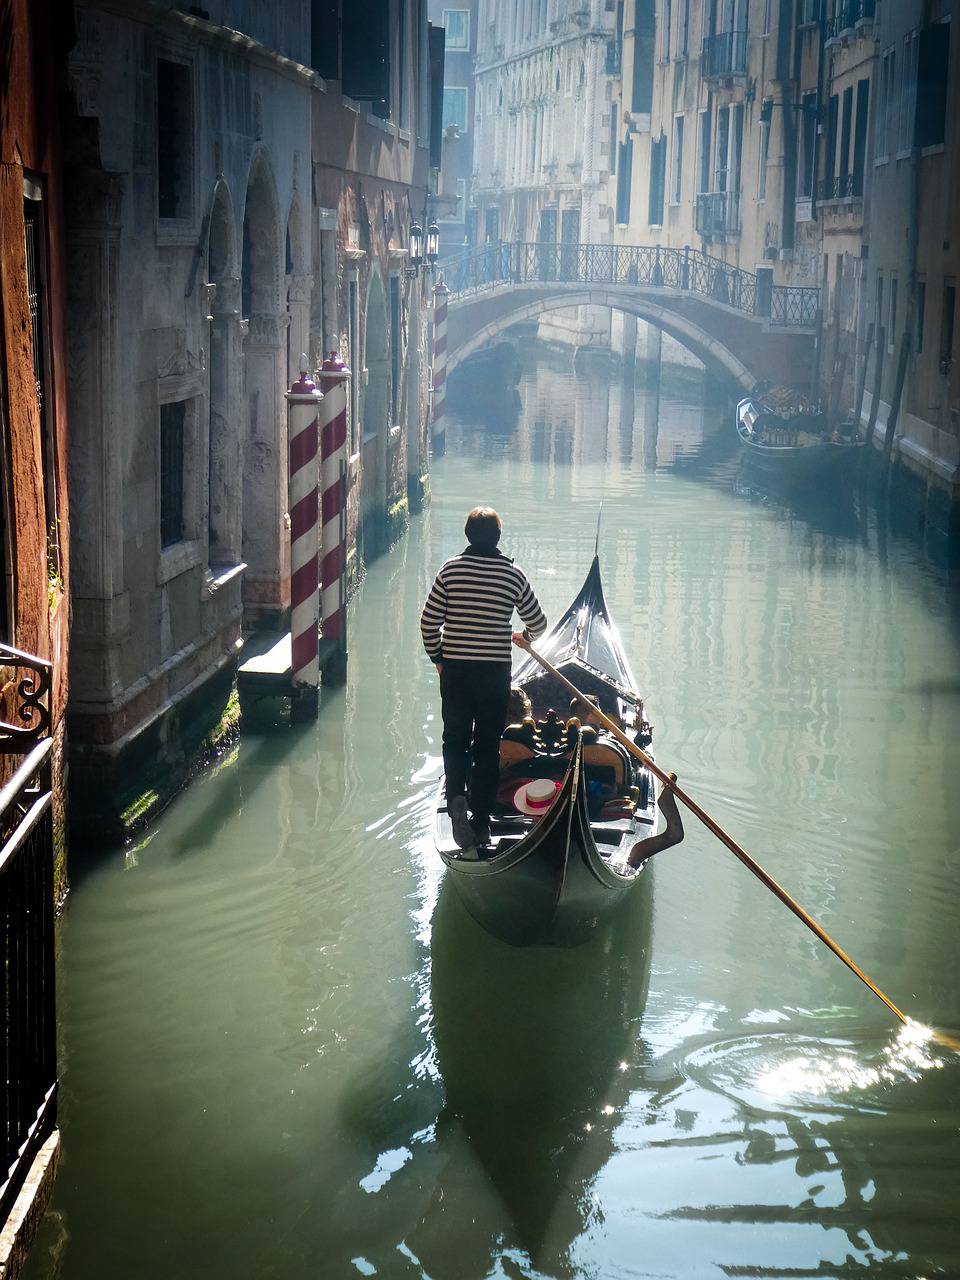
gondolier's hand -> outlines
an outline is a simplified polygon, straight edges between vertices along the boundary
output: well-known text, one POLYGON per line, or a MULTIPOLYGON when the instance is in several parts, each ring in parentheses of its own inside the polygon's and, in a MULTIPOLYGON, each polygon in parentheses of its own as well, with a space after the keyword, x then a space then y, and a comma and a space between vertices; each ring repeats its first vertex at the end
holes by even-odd
POLYGON ((525 650, 529 650, 531 646, 530 641, 525 632, 512 632, 512 641, 515 646, 525 650))
POLYGON ((442 661, 439 661, 434 664, 435 665, 438 676, 442 676, 443 666, 442 661))

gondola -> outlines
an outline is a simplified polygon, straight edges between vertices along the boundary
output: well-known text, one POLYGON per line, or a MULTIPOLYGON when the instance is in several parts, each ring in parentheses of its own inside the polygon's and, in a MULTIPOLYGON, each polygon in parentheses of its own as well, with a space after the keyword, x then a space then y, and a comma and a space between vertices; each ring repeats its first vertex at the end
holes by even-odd
MULTIPOLYGON (((533 746, 524 746, 522 731, 505 732, 501 755, 501 795, 528 778, 554 778, 557 784, 556 796, 542 817, 529 818, 504 801, 491 818, 491 843, 482 850, 460 851, 454 842, 442 782, 438 793, 435 832, 436 846, 469 913, 492 934, 513 945, 576 945, 588 938, 637 883, 646 863, 633 868, 628 861, 636 843, 655 833, 661 820, 652 775, 611 738, 565 723, 557 710, 569 706, 569 696, 553 677, 543 672, 532 656, 526 655, 513 677, 529 696, 538 730, 533 746), (511 750, 518 759, 504 763, 511 750)), ((609 715, 614 715, 646 750, 652 737, 634 677, 604 599, 599 562, 596 555, 582 588, 563 616, 536 648, 609 715)))
POLYGON ((741 445, 751 466, 766 476, 788 483, 807 482, 841 475, 857 456, 864 443, 855 433, 843 436, 836 432, 828 433, 823 415, 812 413, 785 415, 772 411, 760 398, 748 397, 739 402, 736 408, 736 426, 741 445))

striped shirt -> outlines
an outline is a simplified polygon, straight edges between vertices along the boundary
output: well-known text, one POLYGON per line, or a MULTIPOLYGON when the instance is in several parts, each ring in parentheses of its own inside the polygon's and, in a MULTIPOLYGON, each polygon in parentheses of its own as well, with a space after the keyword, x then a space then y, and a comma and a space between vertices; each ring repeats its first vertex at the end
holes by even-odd
POLYGON ((511 663, 512 618, 515 608, 525 625, 528 637, 534 640, 546 630, 546 618, 525 574, 512 560, 496 550, 469 548, 442 564, 425 603, 420 623, 424 648, 433 662, 447 659, 511 663))

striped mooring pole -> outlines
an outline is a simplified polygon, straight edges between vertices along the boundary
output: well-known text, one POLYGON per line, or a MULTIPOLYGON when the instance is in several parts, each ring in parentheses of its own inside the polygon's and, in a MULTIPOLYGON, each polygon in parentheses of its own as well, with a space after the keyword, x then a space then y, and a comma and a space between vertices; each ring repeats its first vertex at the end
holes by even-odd
POLYGON ((319 707, 319 641, 318 472, 319 416, 323 398, 308 374, 309 365, 306 355, 301 355, 300 376, 287 393, 289 449, 289 504, 291 535, 291 656, 292 678, 291 720, 297 723, 317 717, 319 707))
POLYGON ((324 680, 341 681, 345 678, 347 649, 346 628, 346 523, 347 391, 350 372, 335 351, 323 361, 319 376, 324 395, 320 411, 321 429, 321 533, 322 633, 325 639, 336 641, 337 649, 327 660, 324 670, 324 680))
POLYGON ((447 301, 449 293, 441 275, 433 290, 433 348, 434 352, 431 415, 431 448, 434 457, 442 456, 445 451, 445 392, 447 353, 447 301))

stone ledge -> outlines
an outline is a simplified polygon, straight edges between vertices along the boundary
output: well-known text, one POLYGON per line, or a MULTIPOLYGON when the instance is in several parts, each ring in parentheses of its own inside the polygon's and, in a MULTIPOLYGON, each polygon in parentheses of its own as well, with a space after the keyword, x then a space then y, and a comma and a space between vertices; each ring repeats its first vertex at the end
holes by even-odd
POLYGON ((0 1280, 12 1280, 22 1272, 34 1236, 51 1197, 60 1157, 60 1132, 55 1128, 37 1154, 14 1206, 0 1235, 0 1280))

